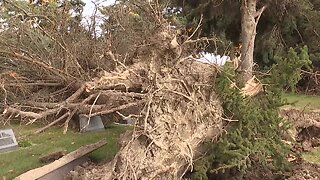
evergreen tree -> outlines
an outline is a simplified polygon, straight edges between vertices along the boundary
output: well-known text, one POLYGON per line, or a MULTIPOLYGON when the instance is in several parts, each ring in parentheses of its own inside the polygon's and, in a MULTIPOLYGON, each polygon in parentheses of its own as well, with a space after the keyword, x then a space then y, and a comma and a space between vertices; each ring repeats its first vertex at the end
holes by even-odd
MULTIPOLYGON (((275 61, 274 56, 279 51, 286 51, 291 47, 296 49, 307 45, 309 49, 310 57, 316 67, 320 67, 320 53, 319 49, 320 35, 320 4, 318 0, 295 0, 291 1, 287 0, 282 1, 270 0, 257 1, 257 9, 267 6, 265 10, 261 15, 256 31, 256 39, 254 49, 254 62, 258 64, 261 69, 265 68, 269 69, 275 61)), ((246 55, 245 43, 241 37, 244 36, 241 32, 246 30, 241 29, 241 12, 245 8, 241 8, 241 4, 247 1, 222 0, 224 1, 212 0, 202 0, 198 1, 190 0, 175 0, 172 6, 182 7, 183 12, 182 16, 186 17, 188 24, 195 26, 201 14, 203 14, 203 22, 201 28, 201 36, 214 36, 227 42, 232 42, 233 47, 237 46, 242 43, 242 56, 246 55)), ((229 44, 225 42, 226 46, 220 46, 220 52, 224 52, 229 44)), ((214 52, 213 45, 206 50, 214 52)), ((232 56, 232 48, 231 49, 232 56)))

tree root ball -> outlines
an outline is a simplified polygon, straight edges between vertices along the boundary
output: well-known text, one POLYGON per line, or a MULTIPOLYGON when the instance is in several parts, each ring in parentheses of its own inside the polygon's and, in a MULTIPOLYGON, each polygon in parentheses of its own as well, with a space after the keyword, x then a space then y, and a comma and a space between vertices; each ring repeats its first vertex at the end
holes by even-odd
POLYGON ((201 156, 205 150, 202 142, 211 141, 221 134, 222 130, 222 109, 213 90, 212 81, 216 72, 213 67, 194 61, 187 60, 178 64, 178 65, 165 75, 156 80, 157 89, 150 93, 149 98, 142 113, 144 117, 140 119, 134 131, 124 135, 121 142, 122 148, 111 163, 109 163, 100 168, 101 173, 96 173, 94 179, 100 174, 106 179, 180 179, 185 173, 193 168, 193 161, 201 156))

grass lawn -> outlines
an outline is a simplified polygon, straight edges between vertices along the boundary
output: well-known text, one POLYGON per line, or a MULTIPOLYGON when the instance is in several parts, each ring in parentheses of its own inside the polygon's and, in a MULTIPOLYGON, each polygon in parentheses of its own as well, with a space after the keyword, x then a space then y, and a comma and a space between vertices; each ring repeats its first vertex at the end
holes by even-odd
POLYGON ((36 135, 31 134, 40 126, 33 125, 28 126, 12 125, 4 128, 12 128, 19 143, 19 149, 9 153, 0 154, 0 180, 3 176, 7 179, 11 179, 26 171, 44 165, 40 163, 39 158, 44 155, 61 150, 65 150, 68 152, 74 151, 80 147, 85 145, 97 142, 102 139, 107 139, 107 145, 91 153, 89 156, 93 161, 98 162, 111 160, 118 150, 117 141, 120 135, 126 131, 126 127, 120 126, 113 126, 102 132, 81 133, 70 131, 64 135, 62 132, 62 128, 56 128, 54 127, 40 134, 36 135))
POLYGON ((302 156, 302 158, 305 160, 311 163, 317 164, 320 165, 320 147, 319 147, 317 148, 316 148, 310 152, 306 153, 305 152, 302 156))
POLYGON ((287 105, 283 108, 293 108, 309 110, 320 109, 320 96, 307 95, 290 93, 287 93, 283 95, 283 98, 286 98, 289 103, 294 103, 291 105, 287 105))

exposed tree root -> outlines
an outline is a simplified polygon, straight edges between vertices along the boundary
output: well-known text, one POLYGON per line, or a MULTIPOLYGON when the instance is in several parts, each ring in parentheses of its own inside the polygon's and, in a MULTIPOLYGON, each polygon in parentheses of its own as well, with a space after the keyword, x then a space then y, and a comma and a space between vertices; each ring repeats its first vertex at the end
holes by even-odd
MULTIPOLYGON (((177 39, 178 34, 162 17, 159 5, 152 2, 141 0, 138 7, 131 1, 124 1, 125 4, 111 9, 119 12, 111 13, 121 23, 121 27, 128 30, 114 30, 119 24, 114 24, 109 30, 111 34, 106 42, 101 43, 103 50, 89 57, 82 58, 81 50, 88 52, 80 41, 79 46, 75 46, 72 40, 69 44, 70 48, 62 41, 45 31, 41 30, 39 34, 46 37, 56 47, 60 48, 61 57, 49 57, 41 54, 37 56, 18 49, 5 48, 0 51, 0 55, 5 59, 13 59, 21 69, 28 67, 32 69, 32 73, 26 74, 22 71, 4 73, 0 80, 4 79, 2 89, 6 92, 5 99, 9 99, 19 94, 21 98, 14 103, 5 101, 3 116, 7 118, 20 116, 23 123, 30 124, 46 119, 46 125, 34 133, 40 133, 56 124, 63 125, 65 134, 74 115, 83 114, 88 117, 109 114, 135 117, 134 131, 123 136, 120 150, 111 165, 105 165, 101 167, 102 172, 100 176, 96 173, 88 176, 89 179, 179 179, 189 170, 193 169, 194 160, 205 153, 204 142, 213 140, 222 133, 222 109, 214 90, 215 78, 217 74, 216 67, 209 64, 204 64, 189 58, 192 52, 198 52, 197 46, 206 40, 192 40, 197 33, 185 38, 189 42, 178 44, 177 39), (44 82, 52 82, 61 84, 51 84, 46 87, 42 84, 38 84, 32 87, 25 84, 21 87, 11 86, 14 82, 36 82, 40 79, 44 82), (143 12, 143 18, 137 22, 138 27, 132 23, 132 16, 128 11, 127 7, 133 12, 143 12), (55 65, 50 65, 53 60, 55 65), (5 84, 10 81, 10 85, 5 84), (129 116, 133 114, 138 116, 129 116)), ((89 42, 93 45, 99 42, 88 38, 89 42)), ((85 38, 87 34, 79 37, 85 38)))

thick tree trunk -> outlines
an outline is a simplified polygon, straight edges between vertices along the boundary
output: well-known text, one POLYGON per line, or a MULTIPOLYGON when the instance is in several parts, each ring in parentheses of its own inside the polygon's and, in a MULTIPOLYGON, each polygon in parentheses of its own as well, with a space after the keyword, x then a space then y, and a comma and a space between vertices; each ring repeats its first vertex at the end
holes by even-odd
POLYGON ((257 0, 243 0, 241 9, 242 11, 242 22, 241 37, 242 41, 241 58, 240 70, 243 82, 247 82, 252 77, 253 63, 254 44, 256 33, 256 19, 255 21, 256 13, 256 6, 257 0))
POLYGON ((256 10, 257 0, 242 0, 241 13, 242 11, 241 37, 242 41, 241 56, 240 73, 242 77, 243 82, 247 82, 248 80, 252 78, 253 74, 252 72, 254 63, 253 58, 256 33, 256 28, 261 15, 267 6, 267 5, 264 6, 260 9, 258 11, 256 10))

